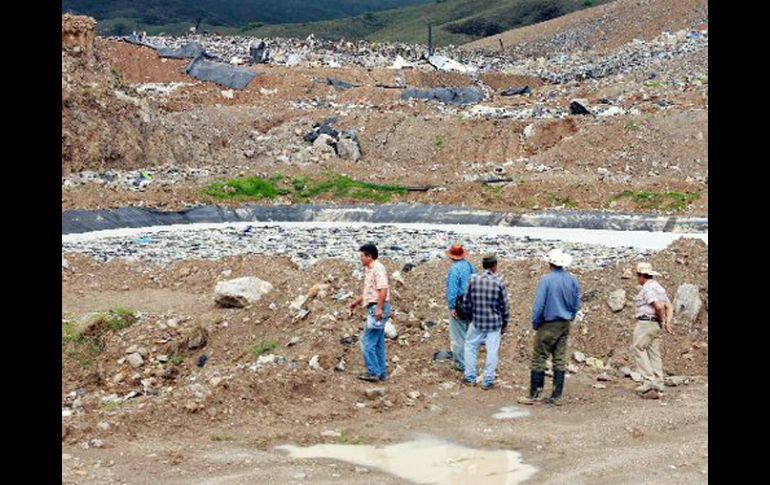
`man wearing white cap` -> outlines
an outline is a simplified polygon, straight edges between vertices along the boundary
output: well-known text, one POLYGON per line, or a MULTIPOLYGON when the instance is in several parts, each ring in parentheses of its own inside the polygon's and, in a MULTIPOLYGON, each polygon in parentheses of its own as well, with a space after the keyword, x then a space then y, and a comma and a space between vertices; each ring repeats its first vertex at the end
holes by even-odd
MULTIPOLYGON (((645 262, 640 262, 637 266, 637 275, 642 286, 639 293, 635 298, 635 312, 636 324, 631 351, 635 359, 638 372, 658 389, 662 389, 662 382, 664 377, 663 370, 661 349, 662 345, 662 330, 673 335, 669 322, 672 306, 666 291, 654 277, 661 274, 652 270, 652 264, 645 262)), ((650 386, 646 383, 636 390, 646 391, 650 386)))
POLYGON ((523 404, 533 404, 541 400, 545 381, 546 362, 550 353, 553 357, 553 392, 548 401, 553 404, 560 404, 563 390, 565 376, 567 345, 570 326, 581 306, 580 286, 576 278, 564 269, 572 263, 572 257, 559 249, 554 249, 544 258, 550 264, 551 272, 542 277, 538 285, 533 310, 532 324, 536 332, 533 353, 529 396, 521 398, 519 402, 523 404))

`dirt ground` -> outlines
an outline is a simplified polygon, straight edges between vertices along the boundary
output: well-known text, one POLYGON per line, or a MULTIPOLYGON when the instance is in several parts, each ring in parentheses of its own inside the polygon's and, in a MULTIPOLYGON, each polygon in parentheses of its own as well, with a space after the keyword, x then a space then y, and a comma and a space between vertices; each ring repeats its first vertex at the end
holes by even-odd
POLYGON ((123 189, 83 186, 62 190, 62 208, 111 208, 128 205, 172 209, 217 201, 201 192, 208 183, 255 175, 319 176, 325 173, 341 173, 366 182, 437 187, 435 191, 395 197, 394 201, 438 203, 496 210, 528 211, 549 208, 643 212, 668 210, 627 198, 615 199, 624 192, 673 192, 698 195, 674 213, 708 215, 708 89, 654 84, 632 77, 552 86, 537 78, 501 73, 483 74, 477 83, 463 74, 432 71, 346 68, 293 68, 265 65, 252 67, 259 75, 245 90, 227 94, 215 84, 194 81, 183 73, 184 62, 159 58, 151 49, 97 38, 95 49, 106 90, 92 89, 86 78, 77 83, 80 70, 72 69, 73 86, 66 86, 63 116, 66 136, 64 174, 82 170, 145 169, 167 165, 215 169, 216 175, 193 182, 150 188, 139 195, 123 189), (460 87, 485 85, 491 96, 482 103, 484 107, 510 109, 567 109, 572 98, 585 98, 592 106, 607 100, 619 108, 638 112, 608 117, 572 116, 563 119, 531 118, 523 120, 472 115, 472 108, 460 110, 434 102, 400 101, 403 87, 460 87), (328 117, 336 117, 338 130, 355 129, 361 141, 361 159, 355 163, 315 149, 301 137, 328 117), (144 94, 133 91, 145 83, 184 83, 168 94, 144 94), (506 87, 530 85, 533 95, 505 97, 495 94, 506 87), (359 84, 356 88, 340 92, 325 82, 328 77, 359 84), (503 176, 514 180, 498 186, 485 186, 477 180, 503 176), (116 99, 110 90, 123 92, 116 99))
MULTIPOLYGON (((532 334, 528 321, 536 281, 547 268, 541 261, 502 262, 502 274, 509 283, 514 326, 503 342, 497 389, 487 392, 460 386, 461 376, 446 363, 433 361, 433 353, 450 348, 442 292, 448 262, 425 263, 402 275, 405 284, 394 286, 394 321, 400 336, 388 343, 391 374, 383 397, 368 401, 363 392, 374 385, 355 379, 364 368, 357 342, 362 315, 347 316, 349 298, 338 302, 336 295, 358 291, 354 264, 328 259, 301 271, 287 259, 251 256, 220 261, 186 261, 169 267, 147 266, 138 262, 114 261, 104 264, 78 255, 68 254, 69 268, 63 272, 63 318, 74 322, 91 312, 125 308, 140 312, 139 322, 123 330, 96 329, 91 335, 102 349, 94 352, 82 344, 63 341, 62 405, 77 412, 63 421, 64 476, 80 483, 96 483, 111 477, 117 483, 148 483, 157 476, 172 484, 196 477, 202 483, 249 483, 261 476, 282 480, 306 472, 313 482, 366 481, 396 482, 390 476, 373 473, 362 478, 352 465, 316 466, 314 461, 291 461, 272 448, 279 444, 354 443, 396 443, 422 433, 476 447, 521 450, 526 462, 539 468, 538 481, 562 483, 566 480, 684 483, 702 480, 706 464, 708 328, 707 248, 697 240, 681 240, 653 257, 653 264, 664 272, 661 281, 673 296, 680 282, 699 284, 705 305, 695 322, 675 321, 675 336, 665 339, 664 366, 667 374, 692 377, 690 385, 668 387, 660 400, 643 400, 632 391, 636 384, 617 370, 631 364, 627 351, 633 324, 630 306, 616 315, 605 304, 607 294, 618 286, 635 295, 635 282, 621 277, 632 261, 598 271, 575 272, 583 284, 585 320, 574 325, 569 348, 602 360, 608 371, 578 363, 568 377, 566 405, 555 410, 537 406, 530 417, 497 423, 490 415, 527 392, 532 334), (253 275, 270 281, 276 289, 245 309, 219 309, 213 302, 213 285, 225 277, 253 275), (313 293, 312 287, 321 281, 330 286, 304 305, 310 314, 299 321, 288 305, 299 295, 313 293), (253 345, 275 341, 273 353, 286 359, 254 369, 253 345), (132 370, 124 358, 130 345, 147 348, 145 365, 132 370), (113 407, 101 400, 111 394, 122 396, 137 389, 141 394, 113 407), (203 328, 208 338, 205 346, 190 350, 186 343, 203 328), (611 379, 602 390, 593 387, 602 371, 611 379), (103 440, 105 448, 82 449, 92 439, 103 440), (323 438, 321 431, 339 430, 340 438, 323 438), (312 370, 307 363, 317 355, 321 370, 312 370), (161 355, 181 359, 175 363, 161 363, 161 355), (195 365, 203 354, 209 359, 203 368, 195 365), (345 371, 332 370, 344 357, 345 371), (614 459, 607 460, 605 454, 611 447, 614 459), (73 391, 81 402, 73 405, 73 391)), ((385 259, 389 271, 401 269, 385 259)))

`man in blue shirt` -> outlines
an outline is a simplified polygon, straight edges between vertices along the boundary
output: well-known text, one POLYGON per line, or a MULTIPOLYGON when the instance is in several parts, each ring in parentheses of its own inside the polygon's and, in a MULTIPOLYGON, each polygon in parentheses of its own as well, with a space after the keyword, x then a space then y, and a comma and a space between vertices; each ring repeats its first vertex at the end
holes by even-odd
POLYGON ((581 306, 580 295, 580 286, 576 278, 564 269, 572 263, 572 257, 559 249, 551 250, 545 259, 550 264, 551 272, 543 277, 538 284, 533 310, 532 323, 536 331, 532 361, 530 389, 529 396, 518 400, 524 404, 533 404, 541 400, 545 378, 546 364, 549 354, 553 356, 554 385, 552 395, 548 401, 553 404, 560 404, 563 390, 566 366, 566 352, 570 326, 581 306))
POLYGON ((448 273, 446 288, 446 297, 450 314, 449 325, 449 330, 452 347, 452 353, 456 368, 464 372, 464 355, 465 341, 468 328, 468 317, 462 313, 462 300, 466 292, 471 275, 476 274, 476 269, 467 259, 468 253, 461 244, 454 244, 447 252, 447 256, 454 262, 448 273))

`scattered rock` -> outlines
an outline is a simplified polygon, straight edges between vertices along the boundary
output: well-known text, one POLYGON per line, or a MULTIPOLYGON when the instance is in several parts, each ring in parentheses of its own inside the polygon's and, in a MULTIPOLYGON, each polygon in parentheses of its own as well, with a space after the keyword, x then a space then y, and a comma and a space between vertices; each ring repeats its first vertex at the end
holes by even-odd
POLYGON ((621 277, 623 279, 629 279, 633 278, 633 273, 631 269, 629 268, 625 268, 621 277))
POLYGON ((106 422, 100 422, 97 424, 97 428, 103 431, 107 431, 111 429, 111 427, 110 423, 106 422))
POLYGON ((141 355, 137 352, 131 354, 129 354, 127 358, 128 363, 132 366, 130 367, 136 368, 140 367, 144 364, 144 360, 141 355))
POLYGON ((418 399, 421 395, 422 394, 418 391, 409 391, 407 394, 407 395, 410 399, 414 399, 414 400, 418 399))
POLYGON ((607 386, 603 384, 597 383, 596 383, 592 385, 593 388, 600 389, 606 389, 607 386))
POLYGON ((523 133, 525 139, 529 139, 533 137, 535 134, 535 129, 533 124, 529 124, 524 128, 523 133))
POLYGON ((273 290, 273 286, 268 282, 255 277, 243 277, 230 280, 218 282, 215 288, 215 302, 222 307, 242 307, 260 300, 266 294, 273 290))
POLYGON ((207 344, 208 340, 208 333, 206 329, 200 325, 196 325, 193 329, 188 336, 186 340, 187 344, 187 350, 193 350, 198 349, 203 347, 207 344))
POLYGON ((325 430, 320 433, 322 437, 326 437, 337 438, 341 437, 342 435, 339 431, 329 430, 325 430))
POLYGON ((640 396, 644 399, 650 399, 655 400, 660 399, 660 393, 655 389, 651 388, 640 394, 640 396))
POLYGON ((292 337, 288 343, 286 345, 287 347, 291 347, 299 343, 300 341, 300 337, 296 336, 294 337, 292 337))
POLYGON ((607 299, 607 304, 612 311, 616 313, 621 311, 625 307, 626 303, 626 291, 622 289, 616 289, 610 293, 607 299))
POLYGON ((631 374, 632 372, 630 368, 626 366, 624 366, 620 368, 618 372, 624 377, 631 377, 631 374))
POLYGON ((379 387, 375 388, 369 388, 365 390, 365 394, 367 398, 368 399, 373 400, 379 397, 380 397, 384 396, 385 392, 385 388, 379 387))
POLYGON ((584 363, 586 360, 586 356, 582 352, 576 351, 573 354, 573 359, 578 363, 584 363))
POLYGON ((439 389, 447 391, 453 389, 457 385, 455 382, 447 381, 448 382, 443 382, 438 385, 439 389))
POLYGON ((594 357, 587 357, 586 360, 586 364, 590 366, 591 367, 598 369, 607 369, 607 368, 602 360, 594 357))
POLYGON ((350 139, 343 138, 338 141, 336 145, 337 155, 344 160, 355 162, 361 158, 360 148, 356 142, 350 139))
POLYGON ((309 364, 310 368, 314 370, 323 370, 319 363, 319 356, 315 355, 310 359, 309 364))
POLYGON ((689 378, 681 376, 669 376, 664 379, 665 386, 674 387, 689 384, 690 380, 689 378))
POLYGON ((335 371, 344 372, 345 370, 345 361, 344 357, 341 357, 339 361, 335 367, 335 371))

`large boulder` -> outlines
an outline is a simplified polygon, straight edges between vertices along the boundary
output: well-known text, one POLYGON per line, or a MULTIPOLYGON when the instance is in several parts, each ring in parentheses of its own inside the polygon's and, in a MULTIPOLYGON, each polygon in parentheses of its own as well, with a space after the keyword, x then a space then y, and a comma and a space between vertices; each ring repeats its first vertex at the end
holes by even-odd
POLYGON ((607 299, 607 303, 610 309, 614 312, 619 312, 625 307, 626 301, 626 294, 625 290, 621 289, 616 289, 610 293, 607 299))
POLYGON ((273 290, 273 286, 268 282, 255 277, 244 277, 218 282, 215 288, 215 302, 219 305, 225 307, 243 307, 247 305, 258 301, 266 294, 273 290))
POLYGON ((678 287, 674 303, 674 310, 676 314, 683 317, 690 322, 692 322, 696 320, 702 305, 699 292, 699 287, 693 284, 685 283, 678 287))

